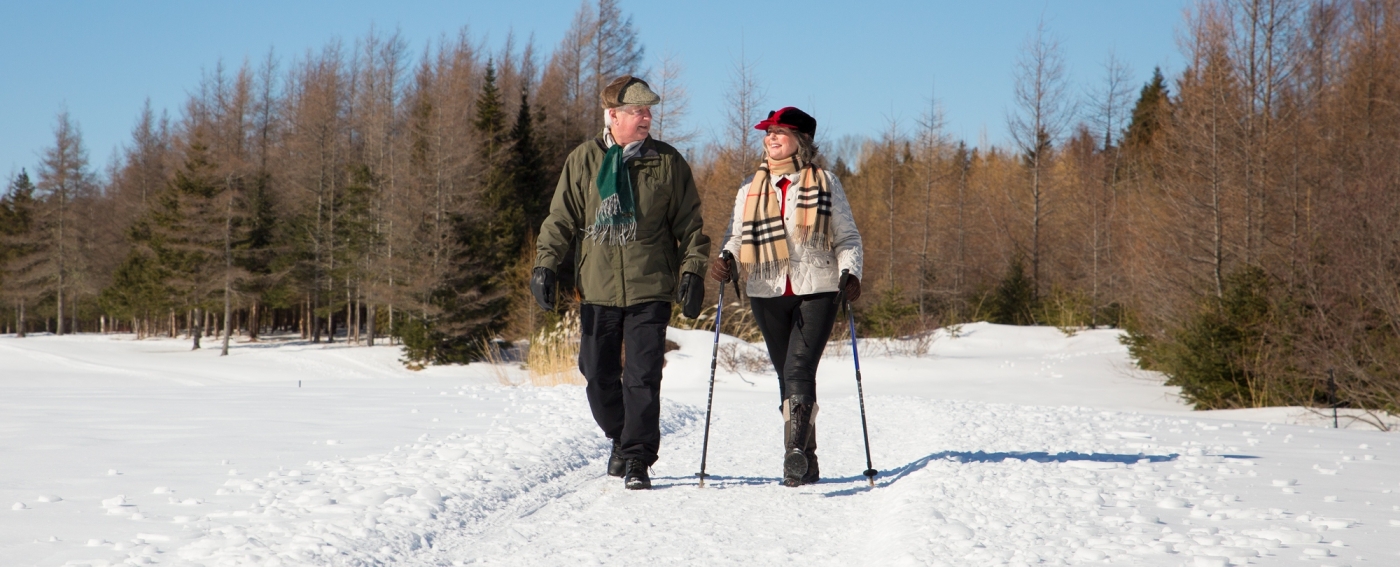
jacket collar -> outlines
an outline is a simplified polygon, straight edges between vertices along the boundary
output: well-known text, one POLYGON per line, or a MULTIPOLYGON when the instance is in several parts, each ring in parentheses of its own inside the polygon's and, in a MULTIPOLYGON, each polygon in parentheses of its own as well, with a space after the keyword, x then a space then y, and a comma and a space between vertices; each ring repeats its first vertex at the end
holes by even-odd
MULTIPOLYGON (((626 162, 636 159, 647 159, 659 157, 655 139, 648 135, 633 153, 624 154, 626 162)), ((608 129, 605 127, 595 138, 595 142, 601 150, 606 151, 610 146, 615 144, 608 129)))

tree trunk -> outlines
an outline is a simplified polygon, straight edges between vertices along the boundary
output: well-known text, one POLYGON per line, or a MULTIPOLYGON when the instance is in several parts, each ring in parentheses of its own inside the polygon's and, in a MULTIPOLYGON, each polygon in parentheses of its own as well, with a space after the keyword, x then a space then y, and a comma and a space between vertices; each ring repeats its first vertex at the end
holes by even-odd
POLYGON ((308 310, 308 314, 312 335, 312 342, 317 343, 321 342, 321 327, 319 318, 315 310, 319 307, 319 294, 313 291, 308 310))
POLYGON ((203 330, 199 326, 201 322, 201 309, 195 308, 191 314, 191 324, 190 335, 192 339, 192 350, 198 350, 202 347, 200 343, 202 338, 203 330))
POLYGON ((346 294, 347 303, 345 316, 346 316, 347 335, 346 340, 347 344, 352 344, 357 337, 355 337, 355 322, 352 316, 354 305, 351 294, 350 286, 347 277, 346 294))
POLYGON ((17 326, 17 330, 18 338, 26 338, 25 302, 22 299, 19 303, 17 326))
POLYGON ((260 329, 260 318, 261 314, 259 308, 260 303, 255 299, 251 304, 247 321, 247 328, 249 337, 249 341, 255 343, 259 341, 260 329))
POLYGON ((372 303, 367 303, 366 306, 366 346, 374 346, 375 336, 375 326, 376 316, 375 305, 372 303))
POLYGON ((223 335, 221 356, 228 356, 230 338, 232 333, 231 324, 232 320, 231 305, 231 296, 228 282, 226 281, 224 296, 224 306, 223 335))

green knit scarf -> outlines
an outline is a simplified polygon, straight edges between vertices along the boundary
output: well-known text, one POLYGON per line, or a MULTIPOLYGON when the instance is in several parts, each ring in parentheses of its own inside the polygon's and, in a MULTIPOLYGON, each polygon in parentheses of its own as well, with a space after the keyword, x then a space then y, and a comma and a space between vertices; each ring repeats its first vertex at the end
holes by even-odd
POLYGON ((606 152, 596 178, 601 203, 597 211, 593 225, 587 231, 587 236, 601 242, 619 245, 634 240, 636 235, 635 199, 624 161, 624 145, 614 143, 606 152))

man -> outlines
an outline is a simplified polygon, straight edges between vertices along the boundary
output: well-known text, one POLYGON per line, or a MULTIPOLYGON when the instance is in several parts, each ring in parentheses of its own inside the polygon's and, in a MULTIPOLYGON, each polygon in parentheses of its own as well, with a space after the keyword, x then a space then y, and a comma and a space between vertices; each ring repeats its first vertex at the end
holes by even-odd
POLYGON ((582 296, 580 311, 582 334, 578 367, 587 379, 587 395, 595 421, 614 444, 607 473, 623 477, 627 489, 650 489, 647 468, 656 461, 659 448, 659 393, 665 349, 665 334, 678 286, 685 316, 695 318, 704 302, 704 286, 699 274, 706 269, 710 243, 702 231, 701 202, 688 164, 676 149, 650 137, 651 107, 661 101, 645 81, 625 74, 611 82, 601 93, 606 127, 597 137, 578 146, 566 159, 547 218, 541 227, 530 289, 543 309, 554 309, 558 263, 572 242, 576 242, 576 281, 582 296))

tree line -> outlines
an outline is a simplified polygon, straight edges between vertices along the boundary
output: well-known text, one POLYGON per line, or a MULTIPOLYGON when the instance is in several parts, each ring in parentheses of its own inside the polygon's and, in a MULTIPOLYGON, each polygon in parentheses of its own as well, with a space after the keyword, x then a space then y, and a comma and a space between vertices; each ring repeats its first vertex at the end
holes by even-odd
MULTIPOLYGON (((1400 103, 1400 3, 1395 0, 1203 0, 1181 22, 1184 69, 1168 78, 1158 70, 1144 83, 1111 55, 1089 79, 1072 78, 1054 34, 1042 27, 1028 37, 1016 65, 1009 144, 977 146, 947 135, 936 99, 909 122, 894 120, 861 138, 820 138, 826 165, 842 178, 865 240, 867 297, 858 308, 863 333, 896 336, 968 321, 1126 328, 1132 353, 1143 366, 1165 372, 1201 408, 1330 403, 1325 378, 1331 370, 1347 403, 1378 411, 1400 411, 1400 246, 1391 234, 1400 214, 1400 103)), ((758 138, 749 128, 770 105, 756 64, 740 56, 733 69, 718 136, 701 144, 687 123, 683 67, 674 55, 647 59, 638 31, 613 0, 582 4, 565 38, 547 55, 510 37, 491 50, 465 30, 414 58, 401 36, 373 31, 349 45, 335 42, 284 65, 276 57, 207 75, 174 119, 144 108, 124 152, 99 175, 88 162, 76 125, 64 113, 36 167, 11 179, 0 209, 0 293, 5 331, 113 331, 200 337, 297 331, 310 340, 403 341, 409 358, 423 363, 468 360, 492 337, 523 338, 549 322, 524 291, 534 236, 567 152, 602 129, 596 94, 609 78, 628 71, 646 76, 665 100, 655 111, 653 135, 681 146, 692 161, 711 238, 720 238, 739 184, 758 164, 758 138)))

